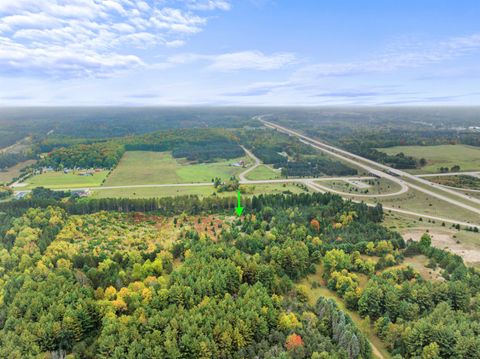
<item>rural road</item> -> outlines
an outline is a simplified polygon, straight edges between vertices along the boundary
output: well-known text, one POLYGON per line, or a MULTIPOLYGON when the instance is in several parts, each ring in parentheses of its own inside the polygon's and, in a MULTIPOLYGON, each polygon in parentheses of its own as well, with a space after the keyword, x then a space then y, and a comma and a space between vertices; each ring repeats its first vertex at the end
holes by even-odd
POLYGON ((392 181, 400 185, 406 193, 409 187, 437 198, 454 205, 468 210, 480 215, 480 209, 469 205, 415 184, 405 181, 399 177, 407 178, 413 181, 419 182, 428 187, 449 193, 470 202, 474 202, 480 205, 480 199, 472 198, 451 189, 435 185, 431 182, 415 176, 403 171, 398 170, 362 157, 349 152, 308 137, 300 133, 268 121, 263 120, 260 115, 257 119, 269 127, 300 138, 305 143, 324 152, 336 157, 346 162, 353 164, 366 170, 375 175, 392 181), (383 169, 384 171, 378 170, 377 168, 383 169), (389 173, 383 172, 388 171, 389 173))
MULTIPOLYGON (((212 182, 202 182, 200 183, 180 183, 158 184, 130 185, 108 186, 83 187, 73 188, 56 188, 51 190, 58 191, 98 190, 125 189, 143 188, 180 187, 210 186, 214 186, 212 182)), ((245 184, 249 185, 260 184, 289 183, 302 183, 306 184, 315 181, 328 181, 335 180, 333 181, 348 180, 367 180, 372 179, 375 177, 367 176, 353 176, 351 177, 333 177, 311 178, 274 179, 272 180, 247 180, 239 181, 240 184, 245 184)), ((21 190, 21 189, 15 192, 30 192, 30 189, 21 190)))
POLYGON ((254 160, 255 164, 247 169, 239 175, 240 182, 241 181, 248 181, 245 176, 256 168, 260 165, 261 165, 261 161, 250 151, 243 146, 241 146, 242 148, 248 156, 254 160))

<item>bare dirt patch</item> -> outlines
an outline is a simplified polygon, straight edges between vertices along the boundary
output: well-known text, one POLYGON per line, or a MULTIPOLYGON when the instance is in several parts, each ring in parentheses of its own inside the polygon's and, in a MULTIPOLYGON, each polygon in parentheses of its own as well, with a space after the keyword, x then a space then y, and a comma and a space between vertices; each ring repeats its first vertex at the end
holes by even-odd
MULTIPOLYGON (((462 257, 464 261, 471 265, 480 265, 480 235, 478 235, 478 243, 472 243, 471 239, 468 241, 462 239, 462 233, 445 230, 430 229, 429 233, 432 239, 432 245, 441 249, 447 250, 462 257), (455 235, 458 238, 454 238, 455 235)), ((419 241, 421 237, 425 232, 425 230, 419 229, 413 229, 402 232, 403 239, 407 240, 411 239, 415 241, 419 241)), ((468 235, 473 235, 472 233, 468 233, 468 235)))

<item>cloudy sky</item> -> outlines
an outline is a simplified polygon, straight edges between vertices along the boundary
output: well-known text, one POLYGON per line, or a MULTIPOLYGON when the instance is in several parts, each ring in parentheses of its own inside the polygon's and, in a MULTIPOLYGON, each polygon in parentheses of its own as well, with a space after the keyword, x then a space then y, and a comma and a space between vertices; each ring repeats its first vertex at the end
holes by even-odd
POLYGON ((35 105, 378 105, 480 105, 480 0, 163 0, 0 0, 0 106, 35 105))

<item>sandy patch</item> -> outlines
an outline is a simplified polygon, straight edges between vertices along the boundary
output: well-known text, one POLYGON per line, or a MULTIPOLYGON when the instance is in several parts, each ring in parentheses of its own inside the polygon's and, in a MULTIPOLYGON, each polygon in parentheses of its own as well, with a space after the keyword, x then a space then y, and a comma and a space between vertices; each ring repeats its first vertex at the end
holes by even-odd
MULTIPOLYGON (((480 264, 480 248, 462 242, 458 243, 456 238, 452 238, 455 232, 450 233, 446 231, 436 230, 430 229, 429 233, 432 239, 432 245, 441 249, 447 250, 462 257, 464 261, 470 264, 480 264)), ((419 241, 421 237, 425 232, 425 230, 418 229, 414 230, 406 231, 402 234, 405 240, 411 239, 415 241, 419 241)), ((479 246, 480 244, 480 235, 479 237, 479 246)))

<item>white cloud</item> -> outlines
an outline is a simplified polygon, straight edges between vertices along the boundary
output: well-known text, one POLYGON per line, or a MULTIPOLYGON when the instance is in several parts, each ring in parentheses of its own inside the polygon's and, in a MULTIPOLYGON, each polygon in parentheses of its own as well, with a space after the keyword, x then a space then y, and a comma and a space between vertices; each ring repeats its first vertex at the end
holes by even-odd
POLYGON ((227 1, 194 1, 180 2, 176 0, 167 0, 151 2, 127 0, 17 0, 13 1, 0 1, 0 57, 1 71, 6 74, 25 73, 49 75, 55 74, 63 77, 104 75, 110 71, 123 70, 131 66, 138 66, 144 62, 137 54, 136 48, 141 48, 158 46, 175 47, 182 46, 187 36, 200 32, 207 23, 207 18, 195 13, 201 10, 226 10, 229 5, 227 1), (31 56, 40 56, 40 58, 31 58, 31 56))
POLYGON ((471 34, 473 35, 453 38, 433 44, 416 44, 413 46, 406 45, 393 51, 387 52, 362 61, 339 63, 319 63, 307 66, 299 70, 294 77, 301 79, 308 79, 321 77, 353 75, 369 73, 373 73, 390 72, 403 69, 420 67, 448 60, 463 55, 472 51, 480 49, 480 34, 471 34))
POLYGON ((195 10, 213 10, 217 9, 227 11, 231 9, 231 5, 228 1, 222 0, 188 0, 187 3, 188 7, 195 10))
POLYGON ((267 55, 259 51, 243 51, 237 52, 211 55, 199 54, 179 54, 168 58, 167 63, 174 64, 186 64, 201 61, 208 62, 207 69, 211 70, 228 72, 242 70, 257 70, 261 71, 276 70, 283 68, 296 62, 296 58, 294 54, 290 53, 276 53, 267 55))

